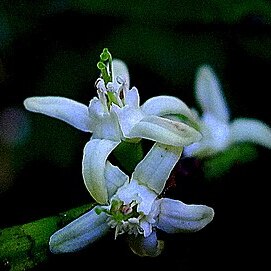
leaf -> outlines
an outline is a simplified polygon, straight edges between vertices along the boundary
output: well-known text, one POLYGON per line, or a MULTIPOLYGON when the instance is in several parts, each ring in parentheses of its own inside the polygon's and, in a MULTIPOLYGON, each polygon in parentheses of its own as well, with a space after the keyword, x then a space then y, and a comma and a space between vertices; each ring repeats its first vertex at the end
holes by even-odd
POLYGON ((252 161, 257 158, 257 151, 256 147, 252 144, 248 143, 244 143, 242 144, 238 144, 234 145, 230 148, 223 152, 219 153, 213 157, 205 159, 203 163, 203 167, 205 176, 209 180, 220 177, 225 174, 234 166, 243 164, 252 161))

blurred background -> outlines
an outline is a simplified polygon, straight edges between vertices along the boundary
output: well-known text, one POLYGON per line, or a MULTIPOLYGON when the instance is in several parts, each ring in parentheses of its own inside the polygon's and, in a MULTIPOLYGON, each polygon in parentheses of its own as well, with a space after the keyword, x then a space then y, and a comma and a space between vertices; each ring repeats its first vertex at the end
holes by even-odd
MULTIPOLYGON (((271 126, 270 113, 271 36, 271 3, 267 0, 224 1, 220 0, 190 1, 180 0, 131 1, 55 0, 50 1, 2 0, 0 6, 0 228, 25 223, 78 206, 91 200, 84 186, 81 174, 82 150, 90 136, 58 120, 26 111, 23 106, 24 99, 31 96, 57 95, 70 98, 86 104, 96 95, 94 84, 99 75, 96 65, 103 48, 107 47, 113 56, 126 62, 130 70, 131 84, 139 89, 142 103, 150 97, 163 94, 176 96, 192 107, 198 108, 194 98, 194 85, 196 69, 203 64, 211 64, 220 80, 233 117, 248 117, 260 119, 271 126)), ((197 161, 186 161, 176 173, 177 188, 174 195, 186 203, 206 204, 214 208, 216 213, 214 221, 199 233, 164 236, 167 248, 162 256, 156 259, 139 259, 131 253, 122 240, 104 240, 83 252, 73 256, 52 256, 47 263, 41 264, 36 270, 49 270, 53 267, 72 267, 84 270, 83 266, 93 264, 92 259, 104 257, 110 259, 102 264, 106 267, 119 266, 124 258, 140 268, 147 267, 157 268, 164 264, 177 270, 194 270, 200 267, 219 271, 222 266, 230 268, 261 263, 264 257, 259 240, 266 238, 267 188, 270 177, 269 163, 271 156, 269 150, 257 146, 257 158, 245 164, 237 164, 221 177, 213 180, 205 180, 197 161)))

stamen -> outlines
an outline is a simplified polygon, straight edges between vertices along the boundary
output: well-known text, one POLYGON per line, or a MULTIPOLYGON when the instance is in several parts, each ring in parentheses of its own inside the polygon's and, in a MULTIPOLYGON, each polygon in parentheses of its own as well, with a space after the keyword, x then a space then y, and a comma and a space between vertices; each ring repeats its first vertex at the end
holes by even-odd
POLYGON ((138 203, 134 200, 128 204, 123 204, 123 201, 117 200, 112 200, 110 209, 101 209, 97 212, 104 212, 108 214, 108 218, 107 221, 108 225, 112 228, 115 228, 115 238, 116 240, 117 236, 125 233, 138 235, 139 234, 144 234, 144 230, 140 225, 140 221, 144 216, 144 214, 139 213, 136 211, 136 207, 138 203))

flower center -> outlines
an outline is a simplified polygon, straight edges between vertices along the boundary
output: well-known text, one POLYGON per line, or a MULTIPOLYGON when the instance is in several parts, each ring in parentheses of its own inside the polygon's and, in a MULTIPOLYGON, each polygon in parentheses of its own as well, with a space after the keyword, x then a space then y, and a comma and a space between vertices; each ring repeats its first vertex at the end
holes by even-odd
POLYGON ((117 200, 112 200, 111 206, 107 208, 101 207, 103 208, 97 209, 96 207, 96 211, 99 215, 99 213, 104 212, 108 215, 108 219, 107 220, 108 224, 111 228, 115 228, 115 238, 116 240, 117 236, 126 232, 129 234, 143 234, 143 230, 140 226, 140 219, 145 215, 138 212, 137 211, 137 205, 138 205, 136 201, 132 201, 132 202, 128 204, 124 204, 123 201, 117 200))

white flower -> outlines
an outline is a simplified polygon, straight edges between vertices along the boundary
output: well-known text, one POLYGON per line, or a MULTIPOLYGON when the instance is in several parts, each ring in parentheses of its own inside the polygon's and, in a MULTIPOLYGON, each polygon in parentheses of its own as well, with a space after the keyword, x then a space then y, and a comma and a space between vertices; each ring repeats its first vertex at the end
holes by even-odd
MULTIPOLYGON (((156 231, 159 229, 168 233, 191 232, 200 230, 213 220, 214 213, 213 209, 204 205, 187 205, 180 201, 167 198, 161 198, 161 193, 169 176, 171 171, 179 159, 182 153, 183 147, 177 147, 156 143, 141 162, 136 167, 130 178, 119 169, 107 161, 104 168, 97 165, 96 172, 103 172, 105 181, 103 185, 109 196, 108 202, 103 205, 98 205, 88 212, 56 232, 51 236, 49 244, 51 252, 56 253, 65 253, 77 251, 92 243, 107 233, 113 228, 115 232, 115 238, 121 234, 126 234, 128 238, 129 244, 133 252, 141 256, 156 256, 160 254, 163 248, 163 241, 157 240, 156 231)), ((87 183, 87 188, 91 190, 95 187, 96 183, 94 181, 87 183)))
POLYGON ((196 142, 184 148, 184 154, 187 156, 195 156, 201 158, 213 155, 226 149, 235 143, 246 142, 250 142, 261 145, 268 148, 271 148, 271 128, 266 124, 259 120, 251 118, 237 118, 231 121, 229 110, 222 92, 220 84, 214 72, 207 64, 199 68, 196 78, 196 83, 195 87, 196 93, 196 99, 202 110, 202 115, 198 121, 200 125, 203 138, 198 142, 196 142))
MULTIPOLYGON (((86 145, 84 149, 83 160, 83 175, 86 186, 95 179, 95 184, 90 190, 91 195, 95 194, 95 199, 101 204, 108 202, 108 195, 104 186, 105 181, 103 173, 95 170, 97 168, 105 167, 105 162, 110 153, 119 145, 122 140, 137 141, 143 138, 170 145, 179 146, 188 145, 200 139, 201 135, 198 131, 191 126, 179 120, 173 120, 167 117, 172 115, 179 116, 184 116, 188 121, 193 122, 193 116, 189 108, 180 99, 170 96, 159 96, 151 98, 140 106, 139 96, 138 91, 135 87, 129 88, 129 76, 127 66, 121 61, 117 59, 112 61, 112 71, 107 72, 105 76, 111 74, 112 80, 108 82, 103 78, 99 78, 96 83, 98 96, 93 98, 88 106, 67 98, 61 97, 35 97, 27 98, 24 102, 25 108, 31 111, 44 114, 64 121, 78 129, 83 131, 92 133, 91 139, 86 145)), ((104 64, 99 62, 100 66, 104 64)))

